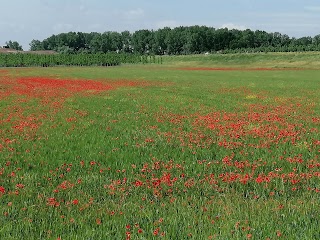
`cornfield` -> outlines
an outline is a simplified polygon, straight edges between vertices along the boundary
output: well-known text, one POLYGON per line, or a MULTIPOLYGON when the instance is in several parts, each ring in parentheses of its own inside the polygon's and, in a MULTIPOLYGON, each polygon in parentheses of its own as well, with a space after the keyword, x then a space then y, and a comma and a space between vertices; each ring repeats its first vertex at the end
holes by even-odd
POLYGON ((40 66, 44 67, 61 66, 116 66, 122 63, 131 63, 129 64, 141 63, 145 64, 150 63, 162 63, 162 59, 155 56, 143 56, 135 54, 112 53, 82 54, 51 54, 53 55, 39 54, 19 53, 15 54, 9 53, 11 54, 0 54, 0 67, 36 67, 40 66))

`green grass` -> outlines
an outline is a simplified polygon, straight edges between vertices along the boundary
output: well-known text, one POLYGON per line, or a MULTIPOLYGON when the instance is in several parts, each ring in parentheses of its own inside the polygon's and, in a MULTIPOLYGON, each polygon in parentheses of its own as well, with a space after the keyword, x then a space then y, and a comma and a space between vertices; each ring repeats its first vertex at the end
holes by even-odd
MULTIPOLYGON (((33 68, 0 70, 0 202, 0 239, 120 239, 203 239, 319 239, 320 182, 318 173, 320 166, 319 153, 320 149, 319 128, 320 120, 320 70, 230 71, 200 71, 178 70, 177 66, 239 67, 244 65, 249 67, 299 67, 299 53, 293 57, 295 64, 290 65, 284 53, 274 60, 277 54, 256 55, 218 56, 168 57, 163 65, 130 65, 108 68, 61 68, 33 68), (32 79, 25 85, 19 79, 30 79, 41 77, 72 81, 79 79, 89 84, 93 80, 113 86, 113 90, 103 91, 86 90, 86 85, 82 91, 64 90, 65 85, 32 85, 32 79), (9 89, 12 94, 6 96, 9 89), (28 91, 21 94, 29 86, 28 91)), ((318 63, 316 54, 306 53, 301 61, 310 62, 316 67, 318 63)))
POLYGON ((242 67, 248 68, 252 67, 273 68, 306 68, 319 69, 320 65, 320 61, 319 52, 292 52, 288 53, 251 53, 245 54, 241 53, 237 54, 221 54, 199 55, 177 56, 170 56, 164 57, 164 64, 168 64, 178 66, 192 66, 215 67, 242 67))

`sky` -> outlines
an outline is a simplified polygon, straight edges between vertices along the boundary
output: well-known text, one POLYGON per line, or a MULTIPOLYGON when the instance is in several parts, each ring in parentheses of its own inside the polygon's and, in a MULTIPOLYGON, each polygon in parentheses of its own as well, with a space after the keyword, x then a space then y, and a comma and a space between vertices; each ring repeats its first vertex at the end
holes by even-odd
POLYGON ((314 36, 320 34, 320 0, 314 0, 156 0, 37 0, 0 0, 0 46, 10 40, 19 42, 25 50, 29 50, 29 44, 33 39, 42 40, 54 34, 73 31, 78 32, 99 32, 114 31, 121 32, 127 30, 133 32, 140 29, 158 29, 166 26, 171 27, 183 26, 202 25, 218 28, 240 29, 263 30, 269 32, 278 32, 289 35, 291 37, 314 36))

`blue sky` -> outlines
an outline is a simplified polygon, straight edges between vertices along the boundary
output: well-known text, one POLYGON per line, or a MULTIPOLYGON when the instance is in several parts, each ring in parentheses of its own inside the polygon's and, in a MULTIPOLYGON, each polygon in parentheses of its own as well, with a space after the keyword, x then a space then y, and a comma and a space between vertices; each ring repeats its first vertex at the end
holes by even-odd
POLYGON ((54 34, 71 31, 94 32, 117 31, 145 29, 157 29, 165 26, 174 27, 179 26, 202 25, 211 26, 217 28, 225 27, 241 29, 264 30, 268 32, 278 32, 287 34, 291 37, 312 36, 320 34, 320 1, 314 0, 160 0, 156 1, 150 0, 0 0, 1 11, 0 20, 0 46, 9 40, 18 41, 26 51, 32 39, 42 40, 54 34))

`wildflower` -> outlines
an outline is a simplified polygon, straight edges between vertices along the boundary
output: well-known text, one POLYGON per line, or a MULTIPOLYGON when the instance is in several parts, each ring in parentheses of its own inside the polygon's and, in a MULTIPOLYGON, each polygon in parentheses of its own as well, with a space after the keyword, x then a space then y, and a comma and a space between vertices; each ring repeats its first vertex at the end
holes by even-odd
POLYGON ((60 206, 60 203, 54 198, 48 198, 47 201, 47 205, 50 206, 56 207, 60 206))
POLYGON ((23 184, 16 184, 16 188, 24 188, 25 185, 23 184))
POLYGON ((255 179, 256 183, 262 183, 263 182, 263 178, 260 174, 256 179, 256 181, 255 179))
POLYGON ((277 230, 276 233, 279 238, 282 234, 280 230, 277 230))
POLYGON ((131 237, 130 238, 131 234, 128 230, 128 232, 126 232, 126 240, 129 240, 131 237))
POLYGON ((135 181, 134 185, 137 187, 144 185, 143 184, 143 182, 139 180, 135 181))
POLYGON ((157 228, 156 228, 153 233, 154 236, 157 236, 159 234, 159 230, 161 229, 157 228))

